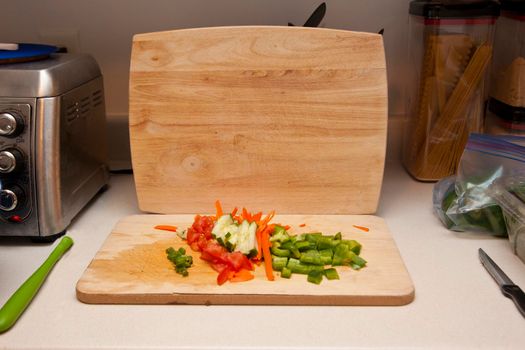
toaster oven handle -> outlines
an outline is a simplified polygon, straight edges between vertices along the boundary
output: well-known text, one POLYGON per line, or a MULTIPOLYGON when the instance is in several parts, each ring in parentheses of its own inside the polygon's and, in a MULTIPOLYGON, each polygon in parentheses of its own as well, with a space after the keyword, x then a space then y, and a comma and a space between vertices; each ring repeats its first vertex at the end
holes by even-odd
POLYGON ((59 243, 44 262, 14 293, 8 300, 0 310, 0 333, 7 331, 12 326, 27 307, 54 266, 67 250, 68 251, 73 244, 73 240, 68 236, 64 236, 59 243))

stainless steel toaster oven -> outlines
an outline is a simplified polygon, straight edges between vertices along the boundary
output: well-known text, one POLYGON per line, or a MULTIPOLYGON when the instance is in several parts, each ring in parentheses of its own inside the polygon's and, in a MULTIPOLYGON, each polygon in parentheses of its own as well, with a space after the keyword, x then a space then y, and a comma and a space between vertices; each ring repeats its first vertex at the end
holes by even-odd
POLYGON ((29 236, 36 240, 52 240, 64 233, 66 228, 83 207, 107 184, 109 177, 107 163, 105 111, 103 80, 98 64, 91 56, 84 54, 52 54, 47 58, 32 62, 0 64, 0 236, 29 236))

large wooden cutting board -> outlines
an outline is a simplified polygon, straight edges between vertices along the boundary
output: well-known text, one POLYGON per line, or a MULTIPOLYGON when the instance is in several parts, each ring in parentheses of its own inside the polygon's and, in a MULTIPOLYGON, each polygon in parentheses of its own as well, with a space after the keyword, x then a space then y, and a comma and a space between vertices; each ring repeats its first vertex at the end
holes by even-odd
POLYGON ((414 297, 414 287, 393 239, 382 218, 368 215, 345 216, 341 215, 278 215, 273 221, 291 225, 294 233, 319 231, 332 234, 341 231, 345 237, 358 240, 363 246, 361 256, 368 261, 368 266, 358 271, 345 267, 337 267, 341 280, 323 281, 320 286, 307 282, 305 275, 293 275, 291 279, 279 278, 278 273, 274 282, 266 280, 263 266, 257 267, 254 280, 240 283, 227 283, 221 286, 216 285, 217 274, 173 233, 154 229, 154 225, 163 224, 175 225, 181 229, 189 227, 194 219, 192 215, 138 215, 124 218, 115 227, 80 279, 77 284, 77 298, 86 303, 173 304, 256 304, 305 305, 403 305, 411 302, 414 297), (187 278, 176 274, 165 254, 165 249, 171 246, 177 248, 183 245, 194 257, 195 266, 190 269, 190 274, 187 278), (370 232, 365 232, 352 226, 357 225, 368 227, 370 232), (306 226, 300 227, 303 222, 306 226))
POLYGON ((218 198, 229 208, 241 202, 247 207, 289 214, 372 214, 376 211, 382 181, 386 144, 387 106, 387 89, 386 68, 382 35, 320 28, 248 26, 187 29, 136 35, 133 40, 130 74, 130 139, 133 168, 140 210, 148 212, 173 214, 203 212, 218 198))

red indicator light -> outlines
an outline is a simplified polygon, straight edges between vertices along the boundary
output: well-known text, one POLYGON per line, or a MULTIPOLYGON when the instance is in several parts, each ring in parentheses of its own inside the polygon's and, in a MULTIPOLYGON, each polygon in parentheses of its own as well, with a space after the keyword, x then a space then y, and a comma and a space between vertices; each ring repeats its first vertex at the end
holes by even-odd
POLYGON ((23 221, 22 217, 21 217, 18 215, 14 215, 10 217, 9 218, 8 220, 15 223, 19 223, 23 221))

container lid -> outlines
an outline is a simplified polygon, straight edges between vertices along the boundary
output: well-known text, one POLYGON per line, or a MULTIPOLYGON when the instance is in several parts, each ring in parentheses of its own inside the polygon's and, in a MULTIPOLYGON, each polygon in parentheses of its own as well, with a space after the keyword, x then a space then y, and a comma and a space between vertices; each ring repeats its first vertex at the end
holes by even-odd
POLYGON ((415 15, 433 19, 448 18, 466 18, 489 17, 495 17, 499 16, 500 10, 500 5, 498 1, 492 0, 415 0, 410 3, 409 12, 411 15, 415 15))
POLYGON ((520 107, 516 107, 509 105, 494 98, 490 98, 488 103, 488 107, 489 111, 495 114, 505 122, 509 124, 509 129, 511 124, 525 124, 525 108, 520 107))
POLYGON ((501 10, 511 14, 512 15, 524 16, 525 14, 525 0, 502 0, 500 1, 501 5, 501 10))

